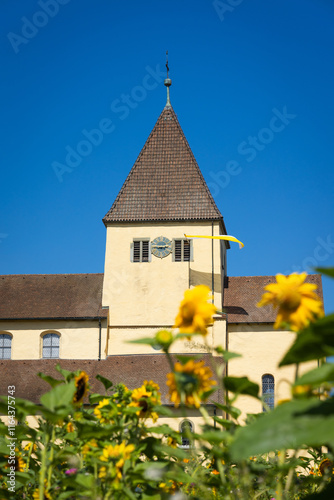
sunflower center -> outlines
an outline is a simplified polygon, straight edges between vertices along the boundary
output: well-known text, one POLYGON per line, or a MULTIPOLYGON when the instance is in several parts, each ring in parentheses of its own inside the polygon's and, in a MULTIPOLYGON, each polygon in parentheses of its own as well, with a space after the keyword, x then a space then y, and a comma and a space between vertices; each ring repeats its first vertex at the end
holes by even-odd
POLYGON ((148 397, 146 396, 142 396, 142 397, 139 402, 139 407, 143 410, 141 411, 146 412, 148 409, 148 397))
POLYGON ((195 308, 193 304, 192 303, 188 303, 183 306, 182 310, 183 322, 186 324, 191 325, 195 314, 195 308))
POLYGON ((282 293, 280 297, 281 308, 288 311, 294 311, 300 306, 301 302, 301 295, 297 290, 291 289, 287 289, 282 292, 282 293))

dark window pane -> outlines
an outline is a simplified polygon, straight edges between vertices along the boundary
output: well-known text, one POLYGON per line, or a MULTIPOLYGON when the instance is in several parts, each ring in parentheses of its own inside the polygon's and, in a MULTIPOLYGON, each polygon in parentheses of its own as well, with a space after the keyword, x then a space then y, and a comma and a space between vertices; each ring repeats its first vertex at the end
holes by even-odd
POLYGON ((140 241, 137 241, 133 242, 133 261, 136 262, 140 262, 140 241))
POLYGON ((149 258, 149 241, 142 241, 142 262, 148 262, 149 258))
POLYGON ((180 240, 175 240, 175 261, 179 262, 180 261, 182 260, 182 241, 180 240))
POLYGON ((183 257, 183 261, 190 261, 190 242, 188 240, 184 240, 183 242, 184 248, 183 257))

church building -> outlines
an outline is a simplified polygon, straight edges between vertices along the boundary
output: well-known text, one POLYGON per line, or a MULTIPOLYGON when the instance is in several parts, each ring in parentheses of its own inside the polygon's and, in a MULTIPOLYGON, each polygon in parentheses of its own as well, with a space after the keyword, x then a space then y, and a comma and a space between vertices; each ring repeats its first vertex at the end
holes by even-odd
MULTIPOLYGON (((144 344, 132 344, 127 341, 145 337, 153 337, 160 329, 171 329, 185 290, 201 284, 207 285, 212 292, 214 304, 224 314, 217 314, 206 338, 210 347, 219 346, 242 355, 228 363, 228 375, 246 376, 258 384, 272 407, 278 400, 291 396, 288 382, 295 375, 291 367, 278 369, 278 363, 294 338, 294 333, 273 329, 275 314, 271 307, 257 308, 264 286, 275 281, 275 276, 228 276, 226 263, 230 242, 209 238, 194 239, 184 235, 221 236, 227 234, 224 219, 211 194, 168 98, 171 79, 166 79, 167 102, 111 208, 102 220, 107 229, 104 274, 10 275, 0 275, 0 394, 7 394, 7 385, 16 385, 16 397, 24 397, 36 402, 49 387, 36 373, 41 372, 57 377, 56 363, 69 370, 83 369, 88 373, 93 391, 103 391, 103 385, 94 378, 98 373, 116 383, 122 382, 130 388, 139 387, 145 379, 152 379, 160 385, 163 404, 170 405, 167 395, 166 374, 170 371, 163 351, 144 344)), ((192 341, 178 341, 173 347, 173 353, 198 354, 209 367, 215 355, 197 335, 192 341)), ((239 398, 238 405, 243 412, 262 412, 262 403, 244 396, 239 398)), ((318 285, 318 293, 322 299, 321 276, 312 274, 307 280, 318 285)), ((224 395, 219 393, 208 404, 208 411, 214 412, 216 400, 223 401, 224 395)))

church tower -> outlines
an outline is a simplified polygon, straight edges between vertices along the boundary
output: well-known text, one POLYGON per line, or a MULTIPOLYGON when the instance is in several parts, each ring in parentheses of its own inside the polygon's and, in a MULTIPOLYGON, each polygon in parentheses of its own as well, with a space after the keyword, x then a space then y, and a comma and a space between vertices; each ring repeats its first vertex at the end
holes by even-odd
MULTIPOLYGON (((164 81, 167 88, 167 102, 154 127, 111 208, 103 219, 107 231, 103 293, 103 307, 109 307, 109 329, 107 355, 127 354, 131 348, 124 341, 136 338, 152 336, 160 329, 172 327, 185 290, 199 284, 206 284, 212 291, 214 302, 218 310, 222 310, 224 280, 226 265, 226 249, 230 247, 228 241, 205 239, 187 239, 185 235, 219 236, 227 234, 222 216, 214 201, 170 103, 169 90, 172 81, 168 78, 164 81)), ((225 325, 221 315, 209 337, 213 343, 224 344, 225 325)), ((136 345, 136 353, 153 352, 150 347, 136 345)), ((189 350, 203 352, 203 347, 189 342, 189 350)))

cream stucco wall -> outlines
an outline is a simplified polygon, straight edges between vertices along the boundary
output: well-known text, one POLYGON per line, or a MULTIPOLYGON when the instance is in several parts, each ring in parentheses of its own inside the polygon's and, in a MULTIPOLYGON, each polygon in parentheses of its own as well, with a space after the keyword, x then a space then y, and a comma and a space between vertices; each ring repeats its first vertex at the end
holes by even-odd
MULTIPOLYGON (((270 374, 274 376, 275 384, 275 405, 279 400, 291 398, 291 392, 290 388, 295 376, 295 366, 290 366, 278 368, 278 365, 284 355, 295 339, 295 334, 287 331, 274 330, 273 325, 267 324, 229 324, 228 329, 228 347, 230 351, 241 354, 242 358, 235 358, 229 362, 228 373, 231 376, 247 376, 250 380, 259 384, 261 392, 262 376, 266 374, 270 374)), ((245 396, 239 396, 236 406, 242 410, 243 414, 241 418, 244 418, 246 413, 258 413, 262 411, 262 404, 253 398, 245 396)), ((308 370, 317 366, 316 362, 304 363, 300 370, 300 374, 308 370)))
MULTIPOLYGON (((137 224, 111 225, 107 227, 107 235, 104 278, 103 295, 103 306, 109 306, 110 316, 110 323, 111 327, 152 326, 157 327, 165 325, 172 325, 185 290, 192 285, 207 284, 211 290, 212 282, 212 240, 204 239, 193 239, 193 262, 173 262, 172 253, 162 259, 152 256, 151 262, 145 263, 134 263, 130 261, 130 246, 135 238, 147 238, 151 240, 162 235, 172 240, 184 238, 184 233, 189 234, 212 235, 212 224, 208 223, 191 223, 137 224)), ((216 305, 220 310, 222 306, 221 291, 221 242, 213 239, 214 255, 214 299, 216 305)), ((219 224, 214 222, 214 234, 219 236, 220 232, 219 224)))
MULTIPOLYGON (((42 338, 45 333, 60 333, 60 344, 59 355, 60 359, 98 359, 99 351, 99 324, 97 320, 16 320, 14 321, 4 321, 0 322, 0 333, 7 333, 12 335, 11 359, 15 360, 42 359, 42 338)), ((103 360, 106 356, 107 336, 107 320, 102 320, 101 331, 101 357, 103 360)))
MULTIPOLYGON (((152 354, 162 352, 154 349, 150 345, 140 344, 132 344, 128 341, 144 338, 152 338, 160 329, 165 328, 171 330, 173 324, 168 324, 155 327, 148 326, 130 327, 110 326, 108 336, 108 355, 146 354, 152 354)), ((226 326, 225 318, 218 317, 213 326, 208 328, 208 332, 205 343, 201 335, 195 336, 192 341, 182 340, 176 341, 171 347, 170 352, 175 353, 204 353, 208 352, 208 346, 211 348, 218 345, 225 346, 226 326)))

